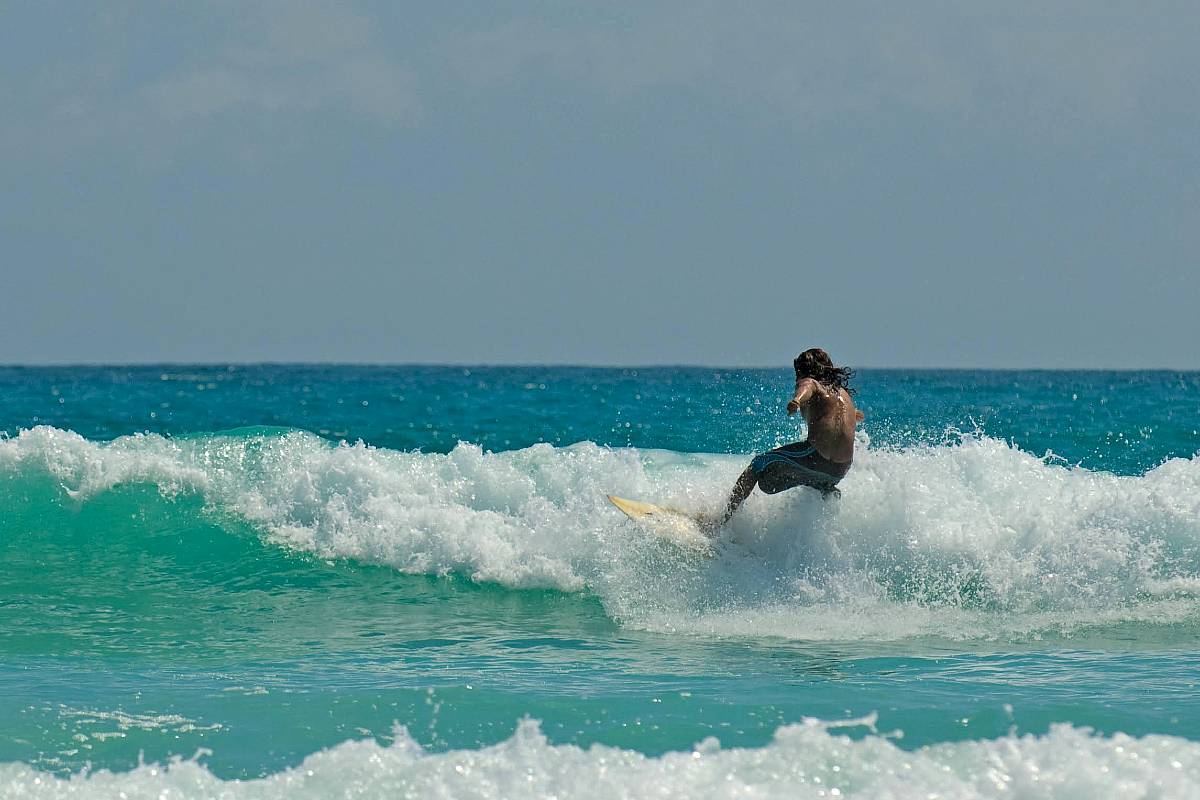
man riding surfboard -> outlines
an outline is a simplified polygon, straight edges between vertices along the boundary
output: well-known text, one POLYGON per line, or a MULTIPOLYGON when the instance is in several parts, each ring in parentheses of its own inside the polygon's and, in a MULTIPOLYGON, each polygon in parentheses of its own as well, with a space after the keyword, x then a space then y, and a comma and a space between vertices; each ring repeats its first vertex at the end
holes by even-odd
POLYGON ((773 494, 799 486, 808 486, 820 490, 824 496, 837 493, 836 484, 847 474, 853 459, 855 425, 865 417, 856 407, 852 398, 854 391, 848 384, 854 372, 846 367, 835 367, 825 350, 811 347, 794 360, 796 382, 794 395, 787 405, 787 414, 791 416, 799 411, 807 423, 809 436, 806 440, 785 445, 757 456, 741 475, 733 488, 718 526, 729 520, 757 485, 764 493, 773 494))

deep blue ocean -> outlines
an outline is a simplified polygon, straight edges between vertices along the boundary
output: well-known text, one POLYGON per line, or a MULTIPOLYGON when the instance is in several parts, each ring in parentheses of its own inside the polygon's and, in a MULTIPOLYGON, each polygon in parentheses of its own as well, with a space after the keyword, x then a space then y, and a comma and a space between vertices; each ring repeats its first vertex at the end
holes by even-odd
POLYGON ((756 492, 719 537, 716 557, 704 559, 652 537, 605 501, 609 492, 696 511, 716 510, 753 453, 804 437, 803 423, 783 413, 792 389, 791 369, 494 367, 181 366, 0 368, 0 797, 1077 797, 1200 798, 1200 374, 1165 372, 866 371, 854 381, 865 419, 839 500, 803 488, 771 496, 756 492))

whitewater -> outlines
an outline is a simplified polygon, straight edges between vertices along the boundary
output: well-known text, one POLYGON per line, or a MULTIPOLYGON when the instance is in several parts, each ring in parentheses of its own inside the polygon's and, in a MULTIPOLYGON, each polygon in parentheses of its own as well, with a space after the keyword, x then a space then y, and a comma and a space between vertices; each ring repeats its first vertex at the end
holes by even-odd
POLYGON ((311 756, 293 769, 253 781, 221 781, 195 760, 178 760, 168 765, 144 765, 125 773, 100 772, 59 779, 20 767, 0 767, 0 780, 11 789, 5 796, 39 798, 87 797, 154 798, 383 798, 398 797, 513 798, 602 798, 625 797, 688 798, 878 798, 1034 798, 1082 800, 1103 796, 1128 798, 1193 797, 1200 792, 1200 745, 1171 737, 1103 737, 1062 724, 1043 737, 1029 736, 922 748, 911 753, 898 749, 886 735, 854 741, 837 732, 843 726, 875 726, 872 718, 833 725, 813 720, 779 729, 770 745, 759 749, 723 749, 715 738, 699 742, 693 750, 649 758, 635 751, 599 746, 584 748, 550 745, 534 721, 524 721, 508 741, 481 750, 428 753, 401 728, 391 745, 351 741, 311 756))
POLYGON ((462 442, 446 454, 398 452, 362 444, 334 444, 302 431, 249 432, 175 439, 140 434, 97 444, 69 431, 38 426, 0 444, 0 470, 45 472, 77 503, 122 484, 149 484, 167 499, 188 491, 204 498, 207 514, 234 514, 255 525, 267 543, 332 558, 386 565, 411 574, 456 574, 517 589, 544 588, 596 594, 615 621, 652 630, 836 640, 942 637, 961 639, 1036 636, 1125 621, 1162 625, 1200 622, 1200 461, 1174 458, 1141 476, 1115 476, 1036 457, 995 439, 963 435, 955 444, 872 451, 864 437, 842 498, 827 502, 811 491, 756 496, 720 535, 718 558, 706 563, 652 539, 608 505, 606 493, 649 498, 696 512, 717 509, 746 460, 738 457, 603 447, 587 442, 561 448, 545 445, 494 454, 462 442))

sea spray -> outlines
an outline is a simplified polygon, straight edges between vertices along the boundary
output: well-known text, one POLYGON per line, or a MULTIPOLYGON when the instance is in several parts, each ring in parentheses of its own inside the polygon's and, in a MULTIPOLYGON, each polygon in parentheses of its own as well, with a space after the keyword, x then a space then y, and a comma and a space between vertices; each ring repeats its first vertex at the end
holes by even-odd
POLYGON ((455 574, 514 588, 547 588, 596 594, 612 617, 627 626, 656 630, 834 640, 895 639, 922 636, 965 639, 1035 636, 1124 623, 1194 624, 1200 611, 1200 460, 1172 459, 1140 476, 1114 476, 1039 458, 999 440, 970 435, 950 444, 892 450, 861 448, 839 500, 826 501, 806 489, 769 497, 756 494, 720 535, 718 558, 701 563, 654 541, 607 504, 603 494, 614 492, 698 510, 718 508, 744 457, 602 447, 590 443, 493 453, 463 442, 446 455, 393 451, 357 443, 336 445, 301 431, 246 431, 175 438, 138 434, 99 444, 58 428, 36 427, 0 443, 0 481, 33 471, 62 485, 62 503, 84 503, 119 484, 152 484, 168 499, 185 492, 203 497, 209 515, 249 521, 268 543, 331 558, 386 565, 410 574, 455 574))
POLYGON ((833 724, 812 720, 778 729, 773 742, 762 748, 724 748, 712 737, 685 751, 650 757, 635 751, 598 745, 587 748, 550 744, 534 721, 525 720, 509 740, 481 749, 427 752, 401 728, 390 746, 367 740, 347 742, 311 755, 296 767, 258 779, 222 781, 207 770, 200 759, 145 765, 128 772, 93 771, 59 778, 19 764, 0 765, 0 798, 212 798, 387 798, 402 797, 509 798, 581 798, 651 797, 668 798, 868 798, 875 800, 927 797, 1089 800, 1145 798, 1185 798, 1200 795, 1200 744, 1170 736, 1099 736, 1085 728, 1057 724, 1045 735, 938 744, 906 752, 890 736, 871 734, 855 740, 839 729, 873 724, 869 718, 833 724))

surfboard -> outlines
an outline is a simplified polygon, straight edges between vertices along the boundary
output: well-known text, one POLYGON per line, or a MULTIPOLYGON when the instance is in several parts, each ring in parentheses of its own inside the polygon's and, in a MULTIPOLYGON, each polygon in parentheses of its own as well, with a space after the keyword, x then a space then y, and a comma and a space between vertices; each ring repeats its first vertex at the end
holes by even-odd
POLYGON ((656 537, 682 548, 708 556, 713 555, 713 541, 699 527, 699 521, 696 516, 683 511, 661 507, 650 503, 623 498, 613 495, 606 495, 610 502, 646 531, 656 537))

